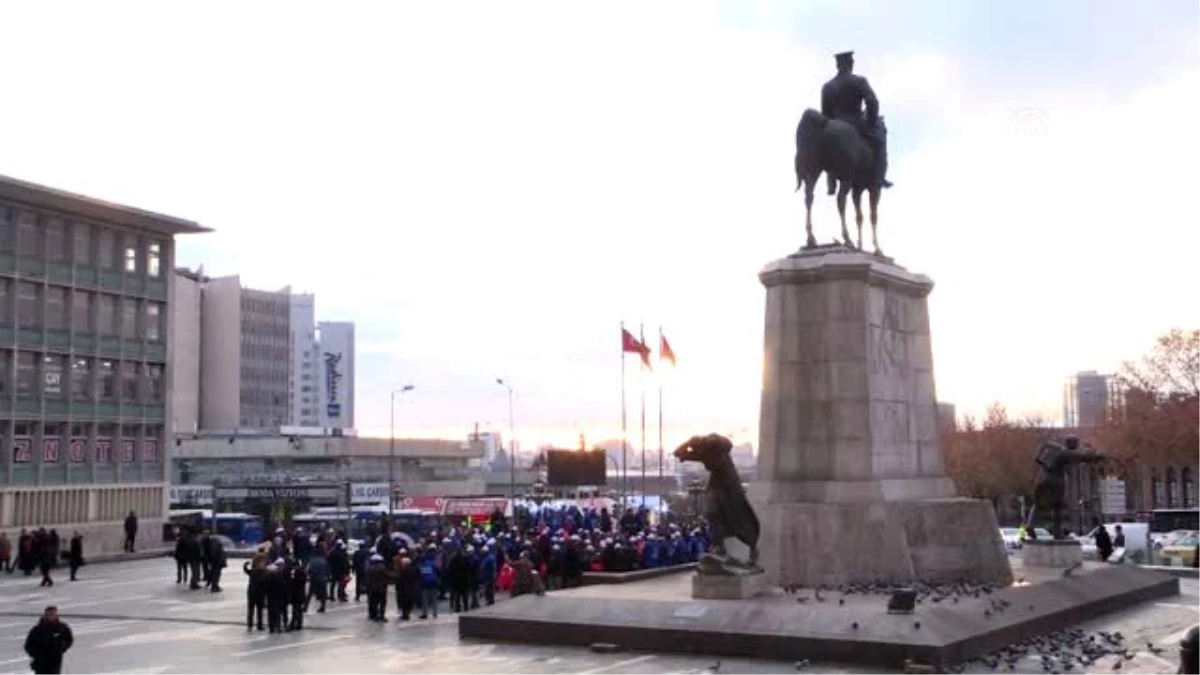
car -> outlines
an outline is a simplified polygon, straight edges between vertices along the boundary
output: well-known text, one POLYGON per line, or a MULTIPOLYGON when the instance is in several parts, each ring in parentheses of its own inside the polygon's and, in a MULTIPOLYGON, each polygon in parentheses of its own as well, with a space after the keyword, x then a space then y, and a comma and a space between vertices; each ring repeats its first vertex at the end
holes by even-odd
POLYGON ((1195 531, 1179 538, 1169 544, 1163 546, 1158 555, 1174 563, 1173 559, 1179 559, 1182 566, 1196 566, 1198 551, 1197 547, 1200 546, 1200 537, 1195 531))
POLYGON ((999 530, 1004 544, 1005 549, 1009 551, 1018 550, 1022 547, 1019 528, 1011 527, 1003 527, 999 530))
POLYGON ((1170 532, 1158 533, 1150 533, 1152 544, 1155 550, 1159 551, 1163 548, 1172 544, 1181 538, 1185 538, 1191 536, 1196 536, 1197 532, 1194 530, 1175 530, 1170 532))

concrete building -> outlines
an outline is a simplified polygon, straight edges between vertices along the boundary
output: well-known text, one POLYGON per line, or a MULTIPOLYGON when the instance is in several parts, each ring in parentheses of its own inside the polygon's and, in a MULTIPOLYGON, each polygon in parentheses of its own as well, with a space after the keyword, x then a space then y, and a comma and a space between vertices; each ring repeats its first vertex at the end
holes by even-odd
POLYGON ((199 429, 201 404, 200 397, 202 316, 201 311, 201 299, 205 280, 202 274, 179 268, 176 272, 171 294, 171 308, 173 323, 170 348, 172 380, 172 433, 194 435, 199 429))
MULTIPOLYGON (((388 438, 322 437, 265 435, 259 436, 204 436, 194 439, 182 439, 173 454, 172 481, 175 486, 210 486, 215 483, 320 481, 363 483, 387 482, 391 457, 388 438)), ((396 438, 394 472, 398 489, 410 496, 468 496, 485 494, 482 444, 449 440, 396 438)))
POLYGON ((302 427, 317 427, 321 425, 319 382, 319 351, 317 342, 315 312, 315 297, 311 294, 292 294, 290 301, 290 319, 289 323, 291 368, 289 385, 290 425, 302 427))
POLYGON ((341 432, 355 429, 355 336, 354 324, 350 322, 320 322, 317 328, 319 355, 318 373, 320 385, 319 393, 321 426, 341 432))
POLYGON ((957 427, 956 405, 952 403, 942 402, 937 402, 937 412, 939 427, 943 433, 948 432, 953 432, 957 427))
POLYGON ((1092 428, 1102 425, 1107 419, 1110 405, 1114 398, 1112 390, 1115 383, 1111 376, 1092 371, 1082 371, 1069 378, 1064 388, 1064 426, 1078 428, 1092 428))
POLYGON ((0 468, 0 530, 39 527, 55 528, 64 535, 78 529, 84 536, 86 554, 119 550, 123 541, 123 519, 131 510, 140 517, 138 538, 142 547, 159 539, 167 501, 167 471, 171 441, 173 369, 169 367, 175 316, 173 310, 174 235, 209 231, 193 222, 101 201, 0 176, 0 445, 4 459, 0 468))

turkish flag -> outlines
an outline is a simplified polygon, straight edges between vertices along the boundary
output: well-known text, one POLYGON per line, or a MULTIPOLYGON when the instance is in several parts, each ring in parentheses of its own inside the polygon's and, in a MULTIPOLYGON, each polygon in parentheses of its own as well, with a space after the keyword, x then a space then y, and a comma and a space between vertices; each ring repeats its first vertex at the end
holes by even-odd
POLYGON ((623 353, 635 353, 640 355, 643 363, 646 367, 650 367, 650 350, 644 343, 634 336, 627 330, 622 327, 622 349, 623 353))
POLYGON ((670 361, 673 366, 676 365, 676 357, 670 345, 665 336, 660 335, 660 360, 670 361))

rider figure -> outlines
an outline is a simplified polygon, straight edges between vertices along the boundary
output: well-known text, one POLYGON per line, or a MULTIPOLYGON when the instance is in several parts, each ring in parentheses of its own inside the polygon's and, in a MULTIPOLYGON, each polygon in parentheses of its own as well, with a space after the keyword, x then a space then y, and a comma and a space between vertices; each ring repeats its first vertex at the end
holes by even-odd
MULTIPOLYGON (((882 187, 889 188, 893 185, 886 177, 887 161, 886 129, 880 116, 878 100, 866 78, 853 73, 853 51, 835 54, 838 74, 823 86, 821 111, 826 118, 844 121, 853 125, 876 153, 876 178, 882 187)), ((827 175, 829 196, 836 193, 836 181, 832 175, 827 175)))

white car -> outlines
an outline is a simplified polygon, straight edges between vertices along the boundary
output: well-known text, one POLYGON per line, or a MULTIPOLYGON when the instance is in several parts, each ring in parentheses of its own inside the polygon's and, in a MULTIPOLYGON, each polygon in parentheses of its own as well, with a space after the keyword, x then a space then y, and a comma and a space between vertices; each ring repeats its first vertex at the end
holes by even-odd
POLYGON ((1001 527, 1000 532, 1006 550, 1011 551, 1022 549, 1022 543, 1020 537, 1020 532, 1019 528, 1011 527, 1001 527))

